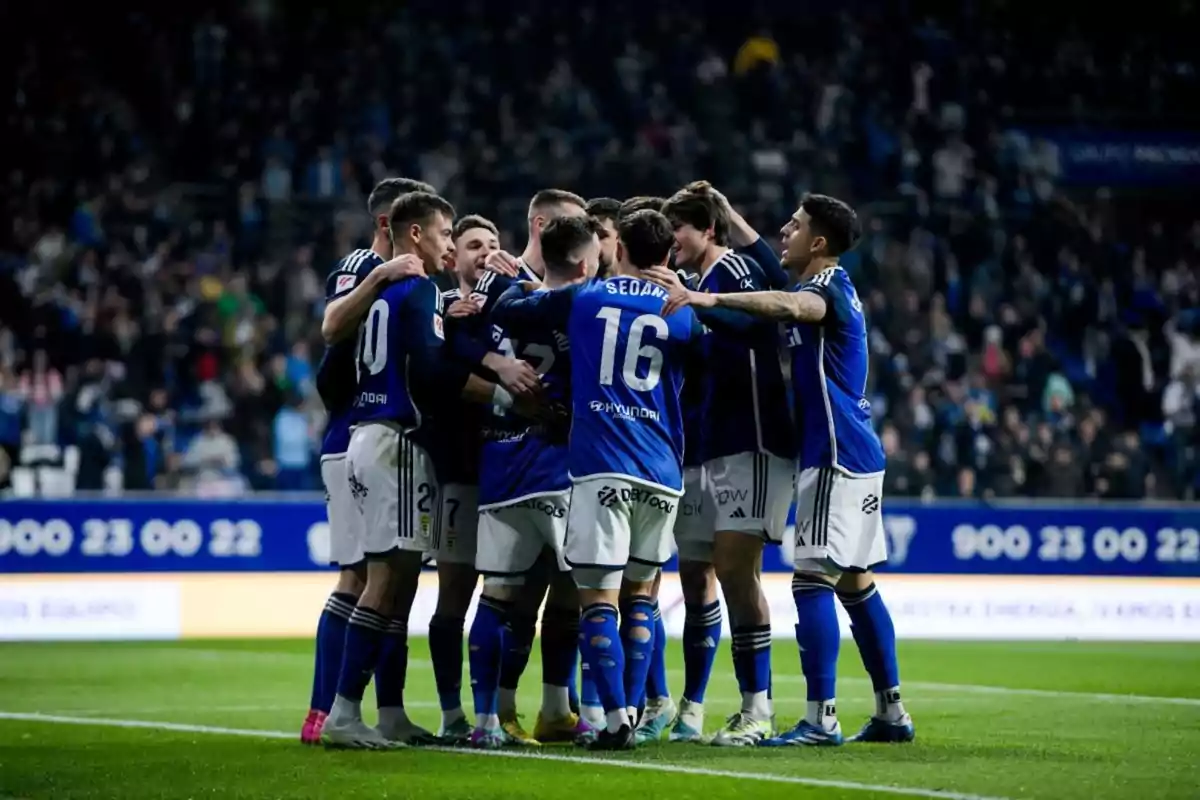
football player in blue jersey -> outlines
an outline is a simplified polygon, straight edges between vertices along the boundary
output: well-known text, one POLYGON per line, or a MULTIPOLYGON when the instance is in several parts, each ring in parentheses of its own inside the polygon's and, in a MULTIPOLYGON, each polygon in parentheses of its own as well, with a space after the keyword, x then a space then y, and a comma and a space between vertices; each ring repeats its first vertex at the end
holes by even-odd
POLYGON ((671 533, 682 488, 683 429, 679 401, 684 357, 703 329, 687 315, 666 320, 660 313, 667 295, 641 277, 642 270, 666 263, 673 239, 667 218, 655 211, 640 211, 620 221, 616 277, 523 296, 520 286, 509 290, 496 306, 494 320, 515 336, 549 326, 566 329, 571 345, 572 425, 567 453, 572 486, 565 554, 582 599, 580 647, 605 709, 606 726, 588 746, 597 750, 627 749, 636 745, 633 730, 639 708, 645 703, 646 679, 654 646, 653 595, 655 578, 671 553, 671 533))
MULTIPOLYGON (((579 600, 562 555, 570 486, 567 470, 566 430, 520 420, 498 407, 486 428, 481 462, 479 542, 476 567, 487 577, 470 635, 470 663, 477 718, 472 745, 489 750, 510 742, 528 744, 512 734, 498 707, 504 641, 512 616, 522 613, 514 601, 529 593, 534 613, 545 591, 540 582, 526 580, 545 551, 552 553, 556 568, 542 624, 543 672, 543 699, 533 737, 537 742, 570 740, 591 730, 571 709, 567 687, 575 666, 579 627, 579 600)), ((591 218, 561 217, 551 221, 542 232, 541 249, 546 269, 544 286, 549 291, 593 277, 600 263, 599 225, 591 218)), ((526 359, 543 376, 547 401, 565 405, 570 399, 570 344, 564 327, 525 328, 519 336, 493 323, 494 345, 498 351, 526 359)))
POLYGON ((347 477, 345 458, 350 436, 349 418, 354 399, 355 373, 355 344, 351 338, 370 304, 385 285, 402 277, 425 274, 418 257, 404 254, 392 260, 392 247, 388 229, 388 212, 395 198, 410 191, 433 191, 428 184, 404 178, 388 178, 376 185, 366 203, 373 220, 373 239, 369 249, 357 249, 341 259, 326 280, 326 307, 321 329, 328 345, 317 370, 317 388, 328 413, 321 449, 321 471, 326 495, 331 563, 339 567, 338 580, 323 610, 317 626, 313 686, 309 711, 302 728, 301 741, 307 744, 319 743, 323 722, 333 703, 344 646, 346 625, 365 582, 365 564, 362 548, 361 518, 355 508, 347 477))
MULTIPOLYGON (((482 406, 449 398, 433 420, 432 454, 441 490, 439 508, 434 520, 431 553, 436 560, 438 576, 438 598, 429 633, 430 654, 442 715, 438 738, 446 744, 466 744, 473 730, 463 711, 461 699, 464 621, 478 580, 475 565, 477 541, 479 466, 482 427, 488 411, 482 406)), ((483 217, 470 215, 458 220, 453 229, 453 270, 445 273, 454 287, 442 292, 442 302, 446 310, 445 331, 448 347, 454 357, 495 374, 500 383, 517 395, 532 392, 540 386, 540 379, 532 367, 524 361, 489 351, 482 317, 470 295, 488 256, 500 250, 497 226, 483 217)))
MULTIPOLYGON (((585 217, 585 203, 582 198, 568 191, 550 188, 538 191, 530 201, 528 212, 528 243, 520 259, 510 263, 511 257, 501 251, 490 255, 486 261, 486 271, 480 274, 471 296, 481 315, 489 314, 496 300, 515 279, 538 284, 546 271, 541 242, 542 231, 552 220, 562 217, 585 217)), ((525 576, 525 586, 509 616, 507 641, 500 672, 499 715, 502 727, 509 741, 530 746, 538 745, 539 741, 523 728, 516 707, 517 687, 531 653, 536 631, 537 616, 553 564, 542 564, 545 569, 532 571, 525 576)), ((543 622, 541 647, 544 673, 549 665, 558 663, 560 656, 555 650, 577 624, 577 615, 572 614, 573 622, 555 615, 543 622)), ((579 708, 578 698, 574 694, 574 667, 568 690, 572 711, 579 708)), ((560 608, 565 606, 552 590, 547 608, 560 608)), ((567 735, 565 728, 555 728, 556 734, 544 729, 543 734, 552 734, 555 738, 567 735)))
MULTIPOLYGON (((714 736, 712 743, 719 746, 751 746, 773 732, 770 692, 771 617, 760 579, 763 544, 781 543, 793 489, 794 432, 778 350, 777 325, 763 321, 734 337, 718 330, 705 338, 703 382, 698 442, 688 442, 691 469, 683 503, 702 509, 702 516, 691 517, 677 531, 681 582, 689 625, 685 625, 685 692, 670 733, 671 741, 696 741, 702 737, 704 716, 703 698, 721 628, 715 587, 719 579, 731 619, 733 663, 742 697, 741 707, 714 736)), ((729 215, 712 193, 687 187, 669 198, 662 209, 675 230, 676 266, 699 272, 699 292, 718 293, 759 291, 768 287, 767 277, 756 261, 728 247, 729 215)))
MULTIPOLYGON (((511 406, 511 393, 470 373, 470 368, 443 354, 444 330, 440 293, 431 280, 406 278, 387 286, 370 306, 360 328, 357 353, 358 380, 347 459, 350 486, 364 524, 363 550, 367 558, 366 585, 349 620, 336 697, 323 729, 322 740, 334 747, 374 748, 434 742, 433 736, 411 722, 404 709, 403 694, 407 664, 407 623, 439 493, 435 472, 426 448, 419 443, 425 416, 452 397, 511 406), (369 729, 362 720, 361 703, 365 687, 376 668, 388 681, 377 680, 379 725, 369 729)), ((440 270, 451 246, 452 205, 440 197, 423 191, 399 196, 388 213, 393 252, 418 255, 430 276, 440 270)))
MULTIPOLYGON (((646 706, 635 733, 638 744, 659 739, 677 713, 669 688, 665 656, 667 641, 665 627, 657 600, 662 576, 660 571, 654 586, 654 610, 655 632, 654 645, 646 687, 646 706)), ((616 219, 613 223, 612 245, 615 259, 616 227, 620 220, 637 211, 646 210, 660 211, 666 198, 651 196, 636 196, 617 203, 615 210, 616 219)), ((685 380, 681 396, 684 417, 685 441, 696 441, 689 427, 698 414, 692 413, 693 407, 698 411, 698 404, 689 404, 689 395, 695 395, 699 388, 696 380, 686 376, 699 374, 695 371, 700 361, 698 357, 693 359, 685 371, 685 380)), ((597 728, 603 727, 604 713, 593 683, 586 674, 581 689, 585 718, 597 728)), ((682 502, 675 522, 677 528, 688 511, 682 502)), ((589 214, 593 204, 601 201, 594 200, 589 203, 589 214)), ((685 446, 685 467, 687 453, 692 452, 685 446)))
POLYGON ((835 683, 840 637, 834 601, 840 599, 851 621, 853 635, 875 691, 876 712, 852 741, 901 743, 915 738, 914 726, 901 701, 893 622, 874 584, 872 568, 887 560, 881 507, 885 456, 872 422, 867 390, 869 359, 866 323, 861 302, 848 275, 838 264, 838 257, 855 245, 862 232, 856 214, 847 204, 832 197, 808 194, 781 231, 785 247, 781 259, 799 279, 794 291, 706 295, 685 290, 667 270, 655 275, 655 279, 672 286, 672 305, 725 308, 788 324, 786 347, 791 351, 796 412, 802 431, 796 495, 796 541, 793 590, 798 616, 796 635, 807 686, 808 711, 793 729, 762 743, 772 746, 842 744, 843 736, 836 716, 835 683))

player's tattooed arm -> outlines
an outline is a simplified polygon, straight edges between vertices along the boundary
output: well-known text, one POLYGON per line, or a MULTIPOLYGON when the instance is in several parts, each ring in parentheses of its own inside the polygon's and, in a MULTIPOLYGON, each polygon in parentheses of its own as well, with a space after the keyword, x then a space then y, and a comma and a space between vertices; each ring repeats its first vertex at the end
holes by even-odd
POLYGON ((829 306, 824 297, 814 292, 763 291, 728 294, 705 295, 700 305, 741 311, 762 319, 777 321, 792 321, 806 323, 817 323, 824 320, 829 311, 829 306))
POLYGON ((352 291, 328 301, 324 313, 321 328, 322 337, 327 344, 333 344, 353 335, 383 286, 405 277, 426 275, 419 256, 412 255, 401 255, 375 268, 352 291))

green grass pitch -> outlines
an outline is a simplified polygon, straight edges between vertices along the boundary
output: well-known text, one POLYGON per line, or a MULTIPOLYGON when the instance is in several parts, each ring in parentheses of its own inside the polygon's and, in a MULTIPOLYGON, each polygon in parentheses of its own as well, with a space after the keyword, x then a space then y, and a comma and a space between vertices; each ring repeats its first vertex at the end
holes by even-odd
MULTIPOLYGON (((567 746, 492 755, 436 751, 336 752, 300 746, 297 736, 307 704, 312 657, 310 641, 0 644, 0 798, 385 798, 533 800, 568 797, 726 798, 771 797, 861 800, 900 797, 969 798, 1200 798, 1200 645, 902 642, 901 658, 906 704, 916 720, 916 744, 770 751, 663 744, 604 759, 567 746)), ((839 714, 848 734, 863 722, 871 709, 870 688, 850 641, 842 650, 839 714)), ((803 692, 794 645, 782 640, 775 647, 775 700, 779 724, 791 724, 803 711, 803 692)), ((438 717, 426 642, 414 639, 407 696, 415 719, 433 727, 438 717)), ((707 703, 709 729, 737 708, 737 695, 727 651, 719 659, 707 703)), ((519 700, 531 726, 540 692, 536 651, 519 700)), ((676 641, 668 654, 674 692, 680 691, 682 662, 676 641)))

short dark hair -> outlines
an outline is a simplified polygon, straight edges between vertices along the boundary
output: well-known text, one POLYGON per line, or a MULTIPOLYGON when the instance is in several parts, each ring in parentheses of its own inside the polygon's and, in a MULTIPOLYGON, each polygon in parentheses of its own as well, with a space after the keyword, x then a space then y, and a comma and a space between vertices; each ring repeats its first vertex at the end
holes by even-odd
POLYGON ((610 220, 615 224, 619 217, 622 204, 618 199, 606 197, 589 199, 585 209, 588 215, 599 220, 610 220))
POLYGON ((468 230, 476 228, 486 229, 494 235, 499 236, 499 231, 495 224, 489 220, 479 215, 467 215, 458 220, 453 227, 452 238, 456 240, 468 230))
POLYGON ((454 219, 455 209, 447 200, 437 194, 421 191, 416 191, 403 194, 394 200, 389 212, 389 225, 393 231, 410 224, 428 221, 436 213, 440 212, 450 220, 454 219))
POLYGON ((369 196, 367 205, 369 213, 374 216, 389 209, 397 198, 405 194, 413 192, 423 192, 436 195, 436 189, 430 184, 417 180, 400 177, 382 179, 373 189, 369 196))
POLYGON ((715 243, 723 246, 728 243, 730 226, 728 214, 717 200, 709 192, 684 189, 676 193, 663 204, 662 211, 674 227, 685 223, 701 231, 713 229, 715 243))
POLYGON ((829 256, 837 257, 853 248, 861 238, 862 232, 861 224, 855 211, 844 201, 823 194, 805 194, 800 201, 800 206, 810 217, 810 228, 814 235, 823 236, 826 240, 826 252, 829 256))
POLYGON ((586 202, 581 196, 567 190, 552 188, 548 188, 537 191, 530 202, 529 209, 530 218, 537 212, 549 206, 560 205, 575 205, 582 209, 586 208, 586 202))
POLYGON ((618 222, 618 233, 629 263, 640 269, 663 265, 667 260, 674 241, 673 228, 665 215, 652 209, 644 209, 625 216, 618 222))
POLYGON ((636 196, 624 200, 620 205, 618 212, 618 221, 627 216, 638 211, 645 210, 661 211, 663 205, 666 201, 666 198, 654 196, 636 196))
POLYGON ((570 266, 576 253, 590 242, 593 236, 599 235, 601 230, 599 222, 590 217, 564 217, 556 218, 547 223, 542 232, 541 245, 543 258, 548 268, 558 269, 570 266))

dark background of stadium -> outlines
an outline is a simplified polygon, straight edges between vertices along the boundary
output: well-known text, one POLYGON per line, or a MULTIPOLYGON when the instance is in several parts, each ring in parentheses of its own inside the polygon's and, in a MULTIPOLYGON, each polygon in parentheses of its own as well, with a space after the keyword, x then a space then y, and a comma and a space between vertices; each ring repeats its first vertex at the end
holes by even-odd
POLYGON ((1193 3, 1148 4, 1134 14, 1071 3, 603 3, 340 4, 335 11, 275 2, 155 5, 137 13, 55 3, 9 4, 0 10, 4 145, 0 152, 0 488, 20 464, 61 463, 64 444, 78 447, 78 489, 314 489, 321 411, 312 386, 324 276, 340 254, 367 243, 366 194, 379 177, 400 174, 433 182, 461 211, 495 218, 514 253, 524 245, 524 206, 535 189, 558 185, 589 197, 668 193, 691 179, 710 178, 763 232, 773 234, 805 190, 823 191, 855 202, 865 220, 866 238, 845 260, 871 312, 873 395, 889 457, 888 493, 913 496, 1193 497, 1200 483, 1196 420, 1200 405, 1200 237, 1195 170, 1119 179, 1063 173, 1029 130, 1098 141, 1161 134, 1195 139, 1200 128, 1193 3))

